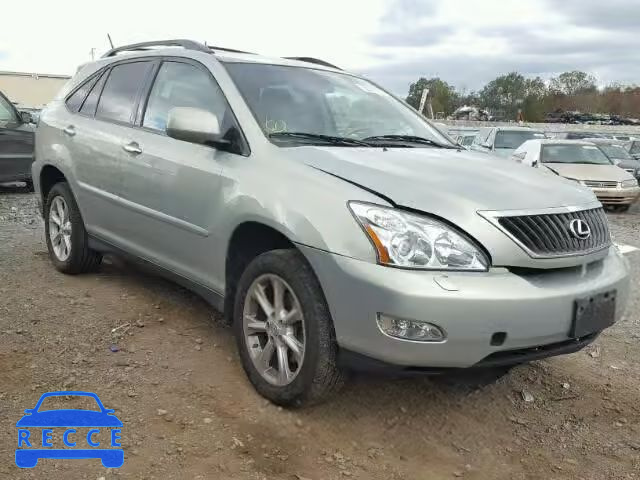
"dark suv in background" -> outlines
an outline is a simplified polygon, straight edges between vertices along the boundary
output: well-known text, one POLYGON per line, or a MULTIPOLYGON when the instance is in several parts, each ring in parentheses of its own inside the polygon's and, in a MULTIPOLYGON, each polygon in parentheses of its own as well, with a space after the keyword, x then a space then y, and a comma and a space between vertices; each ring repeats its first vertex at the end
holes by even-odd
POLYGON ((24 181, 31 190, 33 186, 31 176, 31 167, 34 157, 34 127, 31 123, 31 115, 27 112, 19 112, 4 94, 0 91, 0 183, 16 181, 24 181))

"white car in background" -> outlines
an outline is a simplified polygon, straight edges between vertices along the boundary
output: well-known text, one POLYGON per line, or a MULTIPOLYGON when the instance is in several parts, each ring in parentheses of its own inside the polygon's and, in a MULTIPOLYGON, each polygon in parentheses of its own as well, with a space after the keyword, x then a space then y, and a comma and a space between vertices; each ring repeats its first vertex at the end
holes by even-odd
POLYGON ((596 144, 581 140, 536 139, 527 141, 512 153, 511 159, 528 166, 542 168, 552 173, 576 182, 593 190, 601 203, 619 211, 627 211, 640 195, 640 188, 636 179, 632 174, 617 166, 603 152, 596 144))
POLYGON ((498 127, 489 127, 481 128, 476 136, 470 149, 484 153, 491 154, 504 158, 509 158, 513 152, 527 140, 536 139, 542 139, 546 138, 544 132, 527 127, 511 126, 500 126, 498 127))

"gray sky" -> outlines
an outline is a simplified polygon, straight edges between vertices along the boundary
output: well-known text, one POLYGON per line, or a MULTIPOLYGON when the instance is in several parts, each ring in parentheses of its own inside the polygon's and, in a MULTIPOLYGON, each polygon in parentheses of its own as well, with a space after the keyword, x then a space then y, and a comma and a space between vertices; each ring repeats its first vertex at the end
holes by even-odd
POLYGON ((601 82, 640 83, 640 66, 636 46, 637 28, 640 23, 640 8, 636 0, 374 0, 274 0, 236 0, 232 2, 185 0, 175 3, 141 0, 112 0, 97 2, 89 0, 32 0, 3 4, 3 26, 0 30, 0 69, 46 73, 72 74, 79 63, 90 60, 90 48, 96 48, 98 56, 108 48, 106 33, 110 32, 116 44, 163 38, 185 38, 277 56, 316 56, 366 75, 399 94, 406 94, 409 84, 420 76, 438 76, 460 88, 477 89, 500 74, 515 70, 528 75, 539 75, 546 78, 566 70, 581 69, 597 75, 601 82))

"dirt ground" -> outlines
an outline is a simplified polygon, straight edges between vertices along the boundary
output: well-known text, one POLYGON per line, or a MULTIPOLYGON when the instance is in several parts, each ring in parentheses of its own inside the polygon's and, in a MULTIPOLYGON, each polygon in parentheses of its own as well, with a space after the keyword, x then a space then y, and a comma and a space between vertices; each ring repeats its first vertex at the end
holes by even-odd
MULTIPOLYGON (((92 479, 285 479, 289 480, 360 479, 629 479, 640 477, 640 252, 630 254, 634 288, 626 316, 584 351, 519 367, 496 383, 476 390, 464 382, 448 383, 421 378, 394 380, 382 378, 353 378, 337 398, 312 409, 289 411, 270 405, 253 391, 240 367, 230 329, 202 300, 180 288, 111 258, 97 274, 70 277, 57 273, 49 263, 34 195, 13 187, 0 187, 0 479, 92 479), (126 461, 121 469, 105 469, 98 460, 41 460, 34 469, 18 469, 13 462, 18 437, 16 423, 25 408, 32 408, 42 393, 57 390, 93 391, 125 423, 121 433, 126 461)), ((610 215, 615 240, 640 246, 640 209, 638 205, 630 213, 610 215)))

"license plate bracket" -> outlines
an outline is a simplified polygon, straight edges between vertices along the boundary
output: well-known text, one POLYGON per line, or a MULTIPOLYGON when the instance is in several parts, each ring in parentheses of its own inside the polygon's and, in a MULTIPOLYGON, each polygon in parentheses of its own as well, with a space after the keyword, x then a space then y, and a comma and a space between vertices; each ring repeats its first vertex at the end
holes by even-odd
POLYGON ((569 336, 573 338, 579 338, 602 330, 614 324, 615 322, 616 300, 617 290, 614 290, 575 300, 574 305, 573 320, 569 336))

